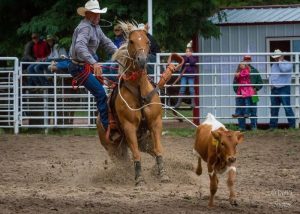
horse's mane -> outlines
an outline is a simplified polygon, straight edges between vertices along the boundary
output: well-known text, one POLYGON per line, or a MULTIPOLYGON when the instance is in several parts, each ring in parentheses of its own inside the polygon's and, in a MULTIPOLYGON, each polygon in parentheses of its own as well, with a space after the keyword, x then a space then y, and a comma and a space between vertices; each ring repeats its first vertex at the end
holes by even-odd
POLYGON ((127 21, 118 21, 118 23, 121 27, 124 33, 124 36, 127 42, 128 42, 129 35, 132 31, 141 30, 138 26, 137 22, 135 21, 131 22, 127 21))
POLYGON ((112 59, 113 61, 117 61, 120 65, 118 71, 119 74, 123 73, 125 64, 127 59, 128 56, 129 58, 129 54, 127 50, 127 44, 128 43, 124 44, 113 54, 112 59))
MULTIPOLYGON (((125 41, 117 51, 113 54, 112 59, 112 60, 117 61, 121 64, 125 66, 126 60, 129 56, 129 54, 127 50, 129 36, 131 32, 138 30, 141 30, 138 26, 137 22, 133 21, 134 22, 124 21, 118 21, 118 23, 121 27, 124 33, 124 35, 125 41)), ((122 66, 119 66, 119 73, 122 73, 124 69, 122 66)))

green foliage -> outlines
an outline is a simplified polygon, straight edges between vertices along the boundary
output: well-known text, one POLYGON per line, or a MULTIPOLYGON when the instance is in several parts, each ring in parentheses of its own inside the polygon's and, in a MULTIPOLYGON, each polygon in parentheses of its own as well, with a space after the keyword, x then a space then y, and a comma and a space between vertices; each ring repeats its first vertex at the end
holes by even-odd
MULTIPOLYGON (((25 43, 29 40, 31 32, 37 32, 45 36, 48 34, 56 34, 60 39, 60 44, 66 48, 70 46, 72 34, 74 29, 77 25, 81 18, 76 12, 77 7, 85 5, 86 0, 50 0, 46 1, 34 0, 23 1, 11 0, 0 0, 0 33, 0 56, 16 56, 20 57, 22 55, 25 43)), ((193 0, 186 2, 179 0, 168 1, 162 0, 153 1, 153 34, 164 51, 171 52, 182 52, 187 42, 200 33, 203 37, 219 37, 219 29, 206 19, 217 12, 219 7, 234 6, 256 5, 277 4, 289 4, 298 3, 298 0, 251 0, 247 1, 235 0, 193 0)), ((108 7, 108 13, 101 15, 101 18, 109 21, 115 24, 117 20, 136 20, 138 23, 147 21, 147 1, 130 0, 104 0, 100 2, 101 7, 108 7)), ((110 27, 103 27, 103 31, 110 37, 113 37, 112 26, 110 27)), ((219 14, 221 19, 225 14, 219 14)))
MULTIPOLYGON (((6 55, 16 56, 20 57, 22 55, 24 46, 29 39, 32 32, 37 32, 45 36, 48 34, 56 34, 60 39, 61 45, 68 48, 70 46, 72 34, 81 17, 76 14, 77 7, 84 5, 86 1, 80 0, 50 0, 46 1, 34 0, 25 1, 9 0, 0 0, 0 12, 1 16, 0 21, 2 23, 0 27, 1 33, 0 38, 2 42, 0 44, 0 56, 6 55)), ((207 37, 211 35, 218 35, 218 29, 205 19, 214 13, 213 12, 217 10, 217 6, 213 0, 199 1, 194 0, 185 5, 182 1, 177 0, 171 1, 158 0, 153 2, 153 29, 154 35, 161 47, 168 51, 182 51, 187 42, 200 32, 207 37)), ((130 0, 104 0, 100 2, 101 7, 108 7, 108 13, 101 15, 101 18, 105 19, 115 24, 117 20, 136 20, 138 23, 147 21, 147 1, 130 0)), ((112 28, 103 27, 103 31, 110 37, 113 37, 112 28)))

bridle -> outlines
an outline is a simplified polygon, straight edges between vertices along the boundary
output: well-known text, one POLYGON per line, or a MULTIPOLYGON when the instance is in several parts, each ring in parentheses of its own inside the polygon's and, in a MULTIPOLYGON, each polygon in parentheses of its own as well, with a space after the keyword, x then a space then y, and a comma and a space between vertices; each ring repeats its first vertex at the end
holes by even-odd
POLYGON ((129 48, 129 47, 132 42, 133 41, 129 40, 127 46, 127 50, 128 56, 124 56, 132 62, 132 65, 134 69, 137 62, 137 54, 141 52, 144 54, 146 54, 148 58, 148 56, 150 48, 150 41, 146 35, 141 35, 139 31, 138 33, 139 30, 134 30, 130 32, 128 38, 130 38, 130 36, 133 32, 137 32, 138 36, 137 40, 142 40, 145 36, 147 40, 146 42, 147 46, 145 47, 140 47, 136 48, 134 52, 131 54, 130 55, 129 48), (146 50, 148 47, 148 53, 146 50))

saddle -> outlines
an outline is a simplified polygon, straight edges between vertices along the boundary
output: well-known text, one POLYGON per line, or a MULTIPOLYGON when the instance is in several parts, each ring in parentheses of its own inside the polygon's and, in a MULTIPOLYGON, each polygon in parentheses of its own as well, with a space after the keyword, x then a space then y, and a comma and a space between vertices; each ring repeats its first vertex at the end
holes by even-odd
MULTIPOLYGON (((181 68, 184 62, 183 58, 177 54, 173 53, 168 60, 168 66, 161 76, 161 78, 158 84, 155 84, 151 78, 148 78, 154 89, 144 97, 141 94, 139 88, 133 87, 122 80, 120 83, 122 87, 126 87, 134 96, 139 98, 140 107, 151 102, 152 98, 157 92, 157 95, 160 88, 161 90, 169 80, 174 72, 181 68), (171 61, 175 61, 179 64, 176 67, 171 61)), ((115 143, 120 143, 125 136, 122 131, 120 125, 115 108, 115 100, 119 92, 117 84, 112 87, 112 92, 108 95, 109 118, 109 125, 106 134, 106 138, 115 143)), ((143 139, 148 130, 146 120, 142 109, 142 120, 138 130, 137 137, 138 135, 138 141, 143 141, 143 139)))
MULTIPOLYGON (((106 134, 106 138, 113 142, 114 143, 120 143, 125 136, 120 126, 120 122, 117 115, 115 108, 115 101, 117 96, 119 92, 119 88, 118 87, 114 87, 113 89, 112 87, 112 92, 108 95, 109 121, 109 125, 106 134)), ((158 86, 150 79, 149 79, 151 84, 153 85, 154 89, 146 96, 145 97, 141 96, 140 90, 131 86, 122 80, 121 83, 120 83, 122 87, 126 87, 134 96, 139 98, 140 107, 141 106, 150 103, 151 100, 155 93, 159 94, 158 93, 158 86)), ((138 141, 140 141, 143 137, 144 139, 145 134, 148 130, 146 120, 142 109, 142 118, 140 126, 139 126, 137 135, 138 137, 138 141)))

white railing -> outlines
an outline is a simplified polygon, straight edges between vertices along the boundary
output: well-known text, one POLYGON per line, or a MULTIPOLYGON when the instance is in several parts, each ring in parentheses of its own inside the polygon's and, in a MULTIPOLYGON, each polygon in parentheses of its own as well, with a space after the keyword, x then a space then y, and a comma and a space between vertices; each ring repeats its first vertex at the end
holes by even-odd
POLYGON ((18 107, 18 81, 17 77, 19 60, 15 57, 0 57, 0 63, 7 66, 0 67, 0 128, 14 128, 14 132, 17 133, 19 132, 18 107))
MULTIPOLYGON (((252 55, 252 65, 256 67, 263 79, 263 87, 258 93, 260 100, 257 106, 258 112, 257 116, 258 120, 258 123, 269 123, 269 119, 271 118, 270 109, 271 86, 268 80, 271 64, 269 57, 272 53, 196 53, 192 54, 199 57, 199 74, 197 74, 200 83, 194 85, 200 93, 194 97, 200 100, 194 111, 194 116, 188 118, 192 120, 204 119, 209 112, 212 113, 220 120, 224 123, 236 123, 237 120, 232 118, 232 115, 236 109, 235 100, 236 95, 233 89, 233 79, 237 67, 244 55, 252 55)), ((299 90, 300 86, 299 81, 299 53, 286 53, 282 55, 288 55, 293 59, 290 61, 294 64, 291 87, 291 106, 294 110, 296 122, 296 127, 299 128, 299 110, 299 98, 300 100, 299 90)), ((279 117, 279 123, 287 123, 283 107, 281 106, 279 117)), ((165 61, 169 54, 162 53, 157 56, 157 62, 165 61)), ((166 99, 178 98, 178 95, 168 95, 165 91, 166 96, 162 97, 166 99)), ((166 114, 166 118, 176 119, 177 116, 170 117, 166 114)), ((158 66, 158 73, 160 73, 161 68, 158 66)), ((162 64, 165 66, 168 64, 164 63, 162 64)), ((180 88, 180 85, 175 86, 180 88)), ((191 97, 185 95, 184 97, 191 97)))
MULTIPOLYGON (((71 82, 72 78, 68 72, 53 73, 49 72, 42 74, 29 74, 24 68, 33 62, 21 62, 19 67, 18 59, 13 57, 8 58, 0 58, 0 60, 10 60, 9 68, 2 68, 0 75, 0 128, 14 128, 15 133, 19 133, 19 128, 44 128, 46 132, 50 128, 90 128, 95 127, 95 122, 97 111, 94 97, 82 86, 76 91, 72 90, 71 82), (42 76, 47 78, 49 85, 45 86, 33 86, 28 84, 29 78, 42 76)), ((194 53, 199 59, 199 73, 196 75, 199 82, 194 84, 196 91, 200 91, 195 96, 185 95, 183 97, 187 102, 189 98, 195 98, 199 101, 193 109, 184 103, 177 111, 185 116, 185 118, 191 121, 200 122, 205 118, 207 113, 213 113, 222 123, 237 123, 237 120, 231 117, 236 107, 235 102, 236 95, 233 90, 233 79, 236 68, 245 53, 236 53, 232 54, 226 53, 194 53)), ((263 123, 268 124, 271 117, 270 112, 270 85, 268 82, 270 64, 269 57, 273 53, 258 53, 252 54, 246 53, 253 56, 252 65, 257 68, 264 80, 263 87, 258 93, 260 100, 257 106, 257 116, 259 124, 263 123)), ((300 122, 300 114, 299 53, 288 53, 291 57, 294 65, 293 78, 291 86, 291 106, 294 110, 297 129, 300 122)), ((174 73, 172 79, 160 93, 161 97, 163 103, 173 106, 179 97, 178 93, 180 85, 169 85, 178 77, 179 73, 174 73)), ((153 63, 155 66, 154 73, 151 77, 155 83, 159 81, 161 73, 167 65, 165 62, 170 53, 162 53, 157 55, 157 63, 153 63)), ((164 120, 178 120, 180 116, 174 116, 169 108, 165 106, 163 117, 164 120)), ((287 122, 283 107, 281 107, 279 117, 279 123, 285 123, 287 122)), ((36 63, 39 64, 51 64, 49 63, 36 63)), ((102 64, 107 66, 107 62, 102 64)), ((104 74, 104 76, 112 76, 110 75, 104 74)))

